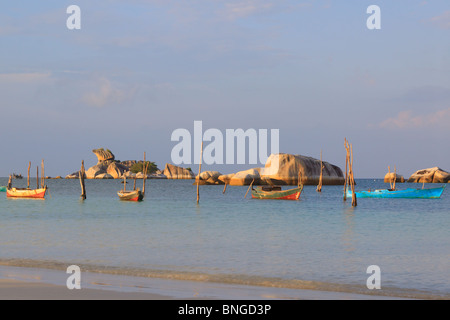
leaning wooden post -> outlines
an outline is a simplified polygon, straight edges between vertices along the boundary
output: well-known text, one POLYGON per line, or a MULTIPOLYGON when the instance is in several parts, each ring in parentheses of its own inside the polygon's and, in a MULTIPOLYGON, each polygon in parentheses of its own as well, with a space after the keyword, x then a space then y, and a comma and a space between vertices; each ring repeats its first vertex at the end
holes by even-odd
POLYGON ((11 189, 12 187, 12 175, 10 175, 9 178, 8 182, 7 189, 11 189))
POLYGON ((253 179, 250 185, 249 186, 249 187, 246 193, 244 198, 246 198, 247 195, 250 190, 250 189, 252 186, 255 180, 256 179, 253 179))
POLYGON ((82 200, 86 200, 86 196, 85 179, 85 174, 84 159, 82 162, 81 169, 79 173, 79 176, 81 188, 81 198, 82 200))
POLYGON ((321 192, 322 190, 323 171, 322 153, 322 151, 321 149, 320 158, 320 167, 321 165, 320 173, 319 182, 316 190, 317 192, 321 192))
POLYGON ((225 184, 223 191, 223 194, 225 194, 227 187, 227 186, 228 185, 226 181, 225 184))
POLYGON ((29 190, 30 186, 30 174, 31 162, 29 162, 29 164, 27 174, 27 187, 29 190))
POLYGON ((197 183, 197 205, 199 202, 200 197, 199 192, 199 185, 201 169, 202 164, 203 150, 203 142, 202 140, 201 148, 200 161, 199 165, 199 169, 197 183))

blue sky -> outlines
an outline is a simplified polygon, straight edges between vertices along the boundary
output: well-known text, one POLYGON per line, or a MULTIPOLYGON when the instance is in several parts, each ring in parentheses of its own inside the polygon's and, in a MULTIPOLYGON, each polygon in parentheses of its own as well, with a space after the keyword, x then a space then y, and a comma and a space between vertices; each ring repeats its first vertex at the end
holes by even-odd
MULTIPOLYGON (((399 1, 264 0, 204 1, 139 0, 129 1, 4 1, 0 6, 0 112, 2 123, 0 177, 15 172, 25 173, 29 161, 36 165, 44 158, 48 176, 65 175, 77 171, 83 159, 88 167, 97 163, 92 148, 110 148, 119 160, 140 159, 144 150, 161 169, 168 162, 175 143, 169 139, 176 128, 193 129, 194 120, 202 120, 204 129, 280 129, 280 152, 319 157, 322 149, 324 159, 343 168, 345 164, 344 137, 353 144, 356 177, 383 177, 390 165, 406 177, 419 169, 437 166, 450 171, 450 6, 448 1, 403 0, 399 1), (67 7, 73 3, 81 7, 81 30, 66 29, 67 7), (373 3, 381 8, 381 30, 368 30, 366 8, 373 3)), ((225 165, 206 167, 227 173, 252 167, 225 165)))

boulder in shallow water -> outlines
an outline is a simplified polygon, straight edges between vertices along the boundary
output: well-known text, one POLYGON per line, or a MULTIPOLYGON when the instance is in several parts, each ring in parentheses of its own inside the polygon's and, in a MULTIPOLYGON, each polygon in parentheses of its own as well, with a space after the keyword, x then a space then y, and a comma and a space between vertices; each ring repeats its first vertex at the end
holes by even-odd
POLYGON ((130 169, 121 164, 116 162, 113 162, 109 164, 106 170, 106 172, 114 178, 114 179, 121 178, 125 172, 129 170, 130 169))
POLYGON ((86 171, 86 178, 89 179, 94 179, 99 175, 108 173, 106 171, 107 167, 106 167, 102 164, 98 164, 90 168, 86 171))
POLYGON ((200 175, 200 180, 199 184, 206 185, 213 185, 224 184, 224 182, 220 180, 219 179, 219 178, 222 174, 220 172, 216 171, 203 171, 205 172, 201 172, 199 176, 198 174, 195 179, 196 179, 196 184, 200 175))
POLYGON ((99 174, 95 176, 95 179, 114 179, 114 177, 107 173, 102 173, 104 174, 99 174))
MULTIPOLYGON (((300 171, 303 185, 318 185, 321 171, 321 161, 317 159, 310 157, 299 155, 285 154, 281 153, 279 154, 272 154, 268 159, 264 168, 261 172, 261 180, 269 179, 272 183, 280 185, 297 185, 299 173, 300 171)), ((323 172, 322 185, 344 185, 345 179, 342 170, 338 167, 323 160, 323 172)))
POLYGON ((180 167, 170 164, 166 164, 163 174, 168 178, 166 179, 195 179, 195 176, 193 172, 189 169, 184 168, 180 167))
POLYGON ((434 167, 432 168, 424 169, 416 171, 415 173, 411 175, 407 182, 416 183, 449 183, 450 181, 450 173, 447 172, 443 170, 438 167, 434 167))
POLYGON ((397 174, 390 172, 392 173, 387 173, 384 178, 384 182, 387 183, 393 183, 395 179, 396 184, 397 183, 404 183, 405 181, 404 177, 401 175, 397 174))

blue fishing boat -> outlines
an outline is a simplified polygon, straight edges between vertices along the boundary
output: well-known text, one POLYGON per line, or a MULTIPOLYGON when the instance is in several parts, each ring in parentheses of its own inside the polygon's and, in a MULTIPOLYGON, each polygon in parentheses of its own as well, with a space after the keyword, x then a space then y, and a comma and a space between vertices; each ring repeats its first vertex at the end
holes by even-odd
POLYGON ((0 192, 6 192, 7 188, 6 186, 0 186, 0 192))
MULTIPOLYGON (((402 190, 382 189, 355 192, 357 199, 360 198, 408 198, 435 199, 440 198, 445 188, 445 184, 442 187, 425 189, 418 189, 410 188, 402 190)), ((349 190, 347 190, 347 197, 351 198, 353 193, 349 190)))

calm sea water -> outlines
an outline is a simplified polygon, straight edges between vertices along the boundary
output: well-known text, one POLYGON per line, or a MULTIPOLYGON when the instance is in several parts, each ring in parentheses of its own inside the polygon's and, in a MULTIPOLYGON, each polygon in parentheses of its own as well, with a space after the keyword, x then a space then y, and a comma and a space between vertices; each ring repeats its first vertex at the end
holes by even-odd
MULTIPOLYGON (((80 187, 78 180, 47 180, 51 194, 44 200, 7 199, 5 193, 0 193, 0 263, 22 266, 45 267, 59 264, 84 266, 91 270, 130 275, 299 288, 307 288, 355 292, 366 292, 367 266, 378 265, 381 271, 382 294, 418 297, 429 295, 450 298, 450 190, 446 190, 441 199, 360 199, 356 208, 342 201, 342 186, 324 186, 322 193, 317 193, 314 186, 306 186, 299 201, 252 200, 250 195, 244 198, 248 187, 228 187, 224 195, 222 186, 200 186, 200 204, 196 205, 196 188, 191 180, 148 180, 146 200, 140 203, 119 202, 116 192, 123 187, 119 180, 86 180, 87 201, 79 201, 80 187)), ((357 180, 357 189, 387 188, 382 180, 357 180)), ((423 187, 415 184, 398 184, 398 188, 423 187)), ((13 181, 18 186, 24 186, 25 179, 13 181)), ((0 185, 5 185, 8 179, 0 178, 0 185)))

